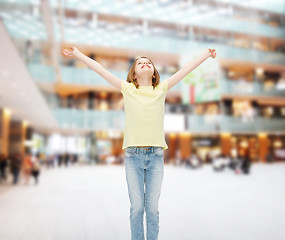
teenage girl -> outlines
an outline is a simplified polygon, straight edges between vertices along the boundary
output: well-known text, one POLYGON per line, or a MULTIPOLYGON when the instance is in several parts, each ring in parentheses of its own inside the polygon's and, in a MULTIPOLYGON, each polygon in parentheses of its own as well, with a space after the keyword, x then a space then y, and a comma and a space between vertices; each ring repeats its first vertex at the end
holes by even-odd
POLYGON ((144 210, 146 213, 146 230, 147 240, 157 240, 159 231, 159 219, 158 202, 160 195, 164 169, 164 150, 168 148, 165 141, 164 130, 164 110, 165 96, 168 90, 182 80, 185 76, 210 57, 215 58, 216 54, 215 49, 207 49, 197 58, 189 62, 171 77, 161 82, 160 76, 153 63, 148 57, 140 57, 135 60, 127 76, 127 81, 121 80, 108 71, 99 63, 83 54, 75 47, 71 47, 70 50, 64 48, 62 51, 65 56, 75 56, 116 88, 120 90, 123 95, 124 100, 125 120, 124 140, 122 149, 125 149, 125 166, 126 178, 130 202, 130 218, 131 234, 132 240, 144 240, 144 229, 143 222, 144 210))

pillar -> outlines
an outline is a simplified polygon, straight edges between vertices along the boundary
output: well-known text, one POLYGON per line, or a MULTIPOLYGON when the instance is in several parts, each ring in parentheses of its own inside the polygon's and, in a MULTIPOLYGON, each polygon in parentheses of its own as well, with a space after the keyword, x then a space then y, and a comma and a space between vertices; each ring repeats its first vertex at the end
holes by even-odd
POLYGON ((177 134, 173 133, 170 133, 168 136, 168 159, 171 161, 175 161, 176 156, 176 152, 178 149, 177 138, 177 134))
POLYGON ((268 138, 267 134, 263 133, 259 133, 261 134, 258 134, 258 138, 259 152, 259 158, 261 162, 266 162, 266 156, 268 152, 269 144, 268 138))
POLYGON ((9 136, 10 124, 11 112, 7 109, 0 109, 0 153, 2 153, 7 156, 9 153, 9 136))
POLYGON ((179 136, 179 147, 181 159, 184 160, 188 158, 191 154, 192 150, 191 147, 191 137, 190 133, 180 133, 179 136))
POLYGON ((221 152, 222 154, 229 155, 231 152, 231 134, 229 133, 221 133, 221 142, 220 140, 221 152))
POLYGON ((19 154, 24 155, 25 153, 25 143, 26 139, 27 127, 28 125, 26 121, 11 121, 10 124, 10 131, 9 138, 10 142, 9 147, 9 153, 12 154, 16 152, 19 152, 19 154))

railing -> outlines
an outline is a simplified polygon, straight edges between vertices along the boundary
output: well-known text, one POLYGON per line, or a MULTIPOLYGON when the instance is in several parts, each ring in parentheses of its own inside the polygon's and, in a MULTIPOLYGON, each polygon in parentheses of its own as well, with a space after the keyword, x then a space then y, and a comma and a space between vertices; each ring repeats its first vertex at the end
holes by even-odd
MULTIPOLYGON (((90 85, 94 86, 98 85, 102 86, 111 86, 111 84, 104 79, 98 74, 92 70, 88 68, 80 68, 65 66, 60 67, 63 83, 70 84, 90 85)), ((55 83, 56 81, 54 68, 51 66, 40 64, 33 63, 29 63, 27 66, 32 76, 36 81, 40 82, 51 83, 55 83)), ((126 71, 117 71, 108 69, 110 72, 122 80, 126 80, 128 72, 126 71)), ((170 77, 170 74, 160 74, 161 80, 162 81, 170 77)), ((171 89, 178 90, 179 92, 181 83, 179 83, 171 89)))
POLYGON ((265 85, 259 82, 257 82, 235 81, 226 79, 222 79, 221 82, 221 93, 224 94, 242 95, 246 95, 271 96, 284 96, 285 98, 285 87, 278 89, 278 84, 274 85, 274 87, 268 90, 265 89, 265 85))
MULTIPOLYGON (((247 119, 239 117, 212 115, 185 115, 185 121, 187 121, 187 130, 194 133, 223 132, 254 132, 252 133, 272 131, 277 132, 285 130, 285 118, 273 118, 271 119, 263 117, 255 117, 251 119, 247 119)), ((123 131, 124 127, 125 114, 124 111, 115 111, 113 110, 109 111, 87 110, 56 108, 53 112, 60 126, 64 128, 77 128, 87 130, 119 130, 123 131)))
POLYGON ((70 109, 58 108, 52 110, 59 124, 63 128, 76 128, 88 130, 124 130, 124 111, 108 111, 88 110, 70 109))
MULTIPOLYGON (((247 95, 272 96, 285 96, 285 89, 277 89, 277 84, 273 89, 267 90, 265 89, 263 84, 258 82, 249 82, 235 81, 227 79, 220 79, 221 91, 222 94, 247 95)), ((88 68, 85 69, 72 67, 62 66, 61 71, 63 82, 69 84, 78 84, 94 86, 98 85, 103 86, 112 86, 105 80, 99 75, 92 70, 88 68)), ((32 75, 35 80, 40 82, 55 83, 55 72, 53 67, 47 65, 31 63, 27 65, 32 75)), ((110 72, 121 79, 126 80, 127 75, 127 71, 118 71, 110 70, 110 72)), ((181 91, 183 86, 182 81, 169 90, 181 91)), ((168 74, 161 74, 161 79, 162 81, 166 79, 171 76, 168 74)))
POLYGON ((204 116, 198 115, 186 115, 187 126, 187 130, 194 132, 242 132, 262 132, 273 131, 277 132, 285 130, 285 118, 272 118, 258 117, 248 118, 227 116, 211 115, 204 116))
POLYGON ((33 78, 35 80, 39 82, 50 83, 55 83, 56 79, 56 75, 54 67, 53 67, 49 65, 37 63, 28 63, 27 66, 31 75, 33 78))

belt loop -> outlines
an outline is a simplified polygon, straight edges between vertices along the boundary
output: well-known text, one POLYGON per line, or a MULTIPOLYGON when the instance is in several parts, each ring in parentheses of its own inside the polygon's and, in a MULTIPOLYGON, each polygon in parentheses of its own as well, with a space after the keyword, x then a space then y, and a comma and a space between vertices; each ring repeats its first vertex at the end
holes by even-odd
POLYGON ((154 147, 152 147, 152 153, 154 153, 154 147))
POLYGON ((134 147, 136 148, 136 155, 138 152, 138 147, 134 147))

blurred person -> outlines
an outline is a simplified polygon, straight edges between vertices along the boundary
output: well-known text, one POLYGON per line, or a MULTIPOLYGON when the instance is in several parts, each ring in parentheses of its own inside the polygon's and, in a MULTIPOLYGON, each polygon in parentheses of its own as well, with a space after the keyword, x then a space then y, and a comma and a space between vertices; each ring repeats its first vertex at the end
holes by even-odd
POLYGON ((208 163, 212 163, 212 159, 213 159, 211 154, 210 151, 208 151, 205 158, 205 162, 208 163))
POLYGON ((42 152, 40 153, 39 154, 39 159, 41 164, 46 164, 46 155, 42 152))
POLYGON ((46 162, 47 160, 47 167, 49 168, 53 168, 54 167, 54 163, 55 159, 53 155, 50 155, 48 156, 46 162))
POLYGON ((237 156, 235 160, 235 166, 234 170, 236 174, 241 174, 242 172, 241 165, 242 167, 243 158, 244 158, 240 152, 237 154, 237 156))
POLYGON ((64 158, 63 154, 59 154, 57 160, 58 158, 58 165, 60 168, 63 162, 63 158, 64 158))
POLYGON ((192 149, 192 151, 188 158, 186 159, 185 164, 186 167, 195 168, 196 163, 197 165, 198 160, 196 158, 196 149, 192 149))
POLYGON ((31 40, 27 40, 26 42, 25 53, 25 58, 26 62, 32 62, 34 55, 35 51, 34 49, 33 42, 31 40))
POLYGON ((69 161, 72 166, 74 163, 74 155, 73 154, 69 154, 69 161))
POLYGON ((127 81, 121 80, 108 71, 99 63, 91 59, 82 53, 75 47, 71 47, 70 50, 64 48, 62 51, 65 56, 74 56, 83 62, 115 87, 120 90, 124 98, 124 107, 126 118, 123 146, 125 150, 125 168, 130 204, 130 218, 131 234, 132 240, 144 240, 144 227, 143 222, 144 210, 146 213, 146 230, 147 239, 157 240, 159 231, 159 216, 158 205, 164 172, 164 151, 167 147, 163 131, 163 125, 165 96, 168 90, 179 82, 187 75, 204 61, 210 57, 215 58, 216 54, 215 49, 207 49, 197 58, 189 62, 167 80, 160 82, 160 76, 152 61, 146 57, 140 57, 135 59, 127 76, 127 81))
POLYGON ((64 154, 64 159, 63 157, 65 167, 68 167, 70 159, 70 155, 67 153, 64 154))
POLYGON ((244 156, 241 163, 241 167, 242 173, 247 174, 251 173, 250 172, 250 168, 251 164, 250 159, 248 155, 244 156))
POLYGON ((8 159, 5 154, 1 153, 0 156, 0 184, 2 181, 6 181, 6 168, 8 165, 8 159))
POLYGON ((78 155, 77 154, 73 154, 73 164, 76 164, 78 161, 78 155))
POLYGON ((191 163, 190 159, 191 157, 190 156, 186 158, 184 166, 187 167, 185 168, 191 167, 191 163))
POLYGON ((30 153, 31 152, 27 152, 27 153, 24 157, 22 164, 22 167, 24 179, 25 182, 23 182, 27 185, 29 184, 29 180, 31 175, 32 167, 32 157, 30 153))
POLYGON ((197 158, 197 156, 195 156, 191 155, 188 159, 187 157, 186 163, 186 167, 189 167, 193 169, 197 168, 199 162, 197 158))
POLYGON ((229 163, 228 159, 226 159, 224 154, 221 154, 217 156, 213 159, 213 163, 212 163, 214 171, 223 171, 228 164, 229 163))
POLYGON ((124 162, 124 154, 122 153, 120 154, 119 154, 118 158, 118 162, 119 164, 123 164, 124 162))
POLYGON ((222 154, 222 158, 223 156, 225 166, 228 166, 230 162, 231 156, 230 154, 222 154))
POLYGON ((10 160, 11 161, 10 164, 10 169, 13 176, 13 184, 17 184, 19 180, 19 177, 22 164, 22 158, 20 154, 20 153, 17 152, 13 154, 10 160))
POLYGON ((202 157, 198 154, 195 156, 197 160, 197 163, 196 168, 201 168, 203 165, 203 161, 202 157))
POLYGON ((182 157, 181 160, 181 164, 182 166, 186 166, 187 162, 186 164, 188 158, 186 157, 182 157))
POLYGON ((40 163, 39 158, 37 155, 33 157, 32 160, 32 169, 31 173, 35 180, 35 185, 39 184, 38 183, 38 179, 40 174, 40 163))
POLYGON ((175 153, 175 163, 174 164, 178 166, 181 166, 182 164, 181 154, 178 148, 175 153))
POLYGON ((56 157, 53 153, 50 157, 51 157, 50 163, 52 168, 54 168, 56 163, 56 157))
POLYGON ((185 165, 194 169, 201 167, 202 167, 203 163, 203 162, 200 156, 196 154, 196 153, 194 150, 193 152, 189 158, 188 158, 186 162, 187 162, 187 165, 185 165))
POLYGON ((239 163, 239 161, 238 157, 235 157, 232 153, 231 156, 230 155, 228 166, 231 170, 236 171, 236 169, 239 163))

